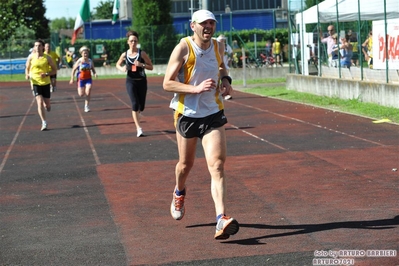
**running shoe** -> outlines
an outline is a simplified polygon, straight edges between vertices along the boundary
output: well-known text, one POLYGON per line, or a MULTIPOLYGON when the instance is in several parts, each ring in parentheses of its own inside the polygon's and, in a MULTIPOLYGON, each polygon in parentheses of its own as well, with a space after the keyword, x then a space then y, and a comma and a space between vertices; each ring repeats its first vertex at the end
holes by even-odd
POLYGON ((84 112, 87 112, 85 113, 90 112, 90 109, 88 105, 85 105, 84 110, 84 112))
POLYGON ((41 132, 42 131, 48 130, 47 129, 47 122, 43 121, 45 122, 42 122, 41 132))
POLYGON ((184 203, 185 195, 177 196, 175 192, 173 192, 173 199, 171 205, 171 213, 172 217, 176 220, 180 220, 183 218, 185 211, 184 203))
POLYGON ((227 100, 233 99, 232 98, 232 96, 230 95, 226 95, 224 99, 227 100))
POLYGON ((137 137, 139 137, 143 136, 143 132, 141 128, 140 127, 137 131, 137 137))
POLYGON ((227 239, 232 235, 236 234, 239 230, 239 224, 234 218, 227 216, 222 216, 218 221, 216 227, 216 232, 214 238, 217 240, 223 240, 227 239))

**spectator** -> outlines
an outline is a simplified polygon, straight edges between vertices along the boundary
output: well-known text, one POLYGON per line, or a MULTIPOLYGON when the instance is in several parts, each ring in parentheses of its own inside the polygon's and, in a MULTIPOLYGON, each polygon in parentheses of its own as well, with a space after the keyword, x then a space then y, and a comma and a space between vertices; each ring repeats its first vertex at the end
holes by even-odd
POLYGON ((232 46, 233 44, 233 49, 239 49, 240 48, 238 44, 237 40, 234 40, 232 46))
POLYGON ((272 56, 272 45, 269 39, 266 43, 265 50, 265 54, 267 57, 272 56))
MULTIPOLYGON (((229 44, 226 42, 226 38, 224 35, 220 35, 217 39, 217 41, 223 43, 225 52, 224 51, 223 58, 224 64, 227 72, 229 75, 229 70, 230 68, 233 55, 233 51, 229 44)), ((233 98, 232 97, 230 93, 224 97, 225 100, 229 100, 233 98)))
POLYGON ((330 67, 334 67, 332 59, 332 53, 334 45, 337 45, 336 39, 335 41, 332 36, 335 34, 335 29, 333 25, 329 25, 328 28, 328 36, 324 38, 322 31, 320 29, 320 38, 322 43, 327 44, 328 63, 328 64, 330 67))
POLYGON ((339 50, 338 39, 338 35, 336 33, 331 36, 331 37, 334 43, 333 44, 332 50, 331 53, 331 61, 329 66, 332 67, 338 67, 339 61, 339 50))
POLYGON ((352 30, 350 30, 348 31, 349 41, 352 46, 352 52, 353 54, 351 60, 351 64, 352 66, 356 66, 358 65, 359 51, 359 46, 357 36, 357 34, 352 32, 352 30))
POLYGON ((104 45, 103 50, 103 54, 100 56, 103 58, 104 62, 103 61, 103 66, 108 67, 110 66, 110 57, 109 53, 104 45))
POLYGON ((73 53, 66 48, 64 50, 65 54, 64 58, 67 66, 71 67, 72 69, 73 65, 73 53))
POLYGON ((368 64, 370 69, 374 68, 373 67, 373 46, 372 31, 370 31, 368 37, 362 45, 362 49, 365 59, 368 64))
POLYGON ((350 68, 351 64, 351 60, 353 53, 353 49, 352 45, 349 41, 349 37, 348 35, 342 38, 341 37, 340 48, 340 57, 341 57, 340 61, 341 67, 350 68))
POLYGON ((279 65, 283 66, 281 58, 282 48, 282 46, 278 39, 279 38, 275 38, 275 42, 272 45, 272 49, 273 57, 275 58, 276 62, 276 64, 281 64, 279 65))

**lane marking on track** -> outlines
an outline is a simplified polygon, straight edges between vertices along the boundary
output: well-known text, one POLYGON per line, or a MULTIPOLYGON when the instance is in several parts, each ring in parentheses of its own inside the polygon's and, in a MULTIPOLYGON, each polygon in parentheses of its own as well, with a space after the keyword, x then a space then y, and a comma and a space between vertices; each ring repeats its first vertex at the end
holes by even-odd
MULTIPOLYGON (((115 93, 109 92, 109 94, 110 94, 125 105, 130 108, 131 108, 131 106, 123 100, 114 94, 115 93)), ((163 131, 161 131, 161 133, 174 143, 177 144, 177 141, 170 136, 171 135, 167 134, 163 131)), ((151 92, 147 92, 153 94, 159 97, 165 99, 169 99, 161 95, 150 91, 151 92)))
POLYGON ((230 100, 231 102, 232 103, 244 106, 253 109, 263 112, 269 113, 274 115, 298 122, 304 124, 326 130, 353 138, 367 142, 380 146, 387 146, 384 144, 380 143, 370 140, 363 138, 347 133, 329 128, 319 125, 308 122, 295 118, 280 114, 267 110, 256 107, 249 105, 230 100))
POLYGON ((34 97, 21 122, 13 139, 11 143, 6 152, 2 162, 0 166, 0 173, 1 173, 11 152, 18 137, 24 123, 35 101, 35 99, 34 97))
POLYGON ((72 96, 77 110, 85 132, 89 144, 95 160, 96 164, 97 165, 101 165, 101 163, 100 161, 97 153, 92 140, 84 119, 80 110, 75 96, 72 96))
POLYGON ((131 106, 123 100, 117 96, 113 93, 111 92, 107 92, 110 94, 115 98, 126 106, 130 108, 131 108, 131 106))
POLYGON ((243 132, 244 133, 257 139, 261 141, 269 144, 282 150, 287 151, 289 150, 285 148, 269 141, 262 138, 249 132, 245 130, 241 129, 238 127, 234 125, 229 123, 231 126, 232 127, 243 132))

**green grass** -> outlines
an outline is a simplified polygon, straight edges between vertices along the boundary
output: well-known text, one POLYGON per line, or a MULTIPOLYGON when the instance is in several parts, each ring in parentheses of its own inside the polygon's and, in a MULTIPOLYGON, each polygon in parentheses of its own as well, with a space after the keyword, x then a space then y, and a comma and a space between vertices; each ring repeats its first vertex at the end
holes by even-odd
MULTIPOLYGON (((280 79, 270 79, 264 80, 248 81, 247 84, 258 84, 260 85, 250 88, 244 89, 245 92, 259 95, 269 97, 301 103, 320 107, 367 117, 377 120, 384 119, 388 119, 395 123, 399 123, 399 109, 390 107, 381 106, 377 104, 361 102, 357 99, 346 100, 321 96, 317 96, 312 94, 299 92, 291 90, 287 90, 284 85, 275 85, 277 86, 269 85, 265 86, 265 84, 280 83, 284 83, 286 78, 280 79)), ((238 84, 243 81, 235 81, 234 83, 238 84)))
MULTIPOLYGON (((286 89, 284 84, 287 80, 284 78, 273 78, 269 79, 258 79, 245 81, 247 85, 252 85, 252 88, 243 89, 243 91, 267 97, 272 97, 274 98, 312 105, 337 111, 345 112, 357 115, 369 117, 376 120, 384 119, 388 119, 395 123, 399 123, 399 109, 396 108, 386 107, 371 103, 365 103, 358 100, 359 99, 344 100, 337 98, 333 98, 304 93, 286 89)), ((11 81, 24 81, 25 77, 24 74, 18 74, 16 75, 0 75, 0 82, 11 81)), ((125 74, 120 75, 100 76, 99 79, 125 78, 125 74)), ((239 80, 235 80, 232 86, 243 83, 239 80)), ((69 80, 68 76, 63 78, 58 78, 58 80, 69 80)))
MULTIPOLYGON (((248 80, 247 79, 246 84, 259 84, 261 87, 261 84, 267 84, 280 83, 284 83, 286 82, 286 78, 271 78, 269 79, 258 79, 248 80)), ((243 82, 239 80, 234 80, 233 83, 233 87, 236 84, 242 84, 243 82)))

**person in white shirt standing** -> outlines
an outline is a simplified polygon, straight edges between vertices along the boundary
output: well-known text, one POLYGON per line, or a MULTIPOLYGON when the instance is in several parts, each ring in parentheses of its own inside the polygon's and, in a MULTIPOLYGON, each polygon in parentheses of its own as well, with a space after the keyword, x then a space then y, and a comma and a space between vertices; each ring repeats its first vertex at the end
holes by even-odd
POLYGON ((320 30, 320 35, 321 43, 327 44, 328 63, 329 67, 334 67, 333 56, 333 51, 335 43, 333 36, 335 33, 335 29, 333 25, 329 25, 328 28, 328 36, 324 38, 323 34, 320 30))

